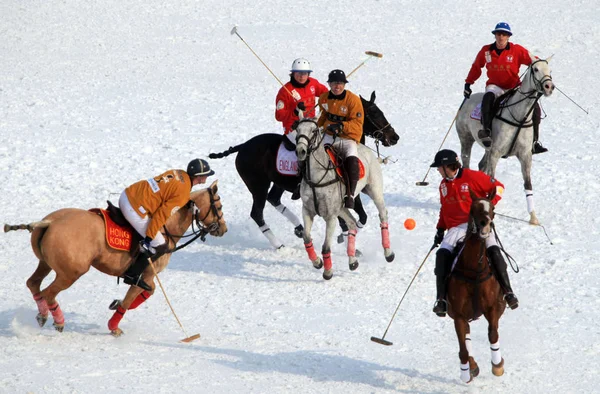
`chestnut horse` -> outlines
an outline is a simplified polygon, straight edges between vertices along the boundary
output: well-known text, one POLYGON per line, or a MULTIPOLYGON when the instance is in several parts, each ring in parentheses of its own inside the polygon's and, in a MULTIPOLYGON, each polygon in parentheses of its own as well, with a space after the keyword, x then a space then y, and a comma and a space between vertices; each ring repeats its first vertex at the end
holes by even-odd
POLYGON ((506 307, 501 288, 494 275, 486 254, 485 241, 488 236, 495 236, 493 229, 494 207, 491 202, 496 194, 495 190, 486 198, 479 198, 471 192, 472 203, 470 213, 467 234, 453 270, 448 281, 448 314, 454 321, 460 348, 459 355, 461 366, 460 379, 468 383, 479 374, 479 368, 472 355, 469 322, 478 318, 483 314, 488 322, 488 338, 490 343, 492 358, 492 371, 494 375, 501 376, 504 372, 504 361, 500 352, 498 328, 500 319, 506 307))
MULTIPOLYGON (((26 229, 31 232, 31 244, 34 253, 39 260, 38 267, 26 283, 37 304, 39 313, 36 318, 40 326, 44 326, 48 318, 48 311, 52 313, 55 328, 62 333, 65 323, 63 313, 56 299, 59 293, 68 288, 92 267, 108 275, 121 276, 126 270, 131 262, 131 256, 129 252, 112 249, 107 245, 105 237, 105 226, 103 218, 95 213, 81 209, 65 208, 49 214, 43 220, 25 225, 4 225, 5 232, 13 230, 26 229), (57 275, 54 280, 46 289, 41 290, 42 281, 53 269, 57 275)), ((209 234, 220 237, 227 231, 216 181, 209 188, 192 192, 190 196, 190 203, 178 210, 169 218, 161 231, 167 240, 168 246, 167 252, 153 263, 157 272, 162 271, 167 265, 177 243, 194 220, 200 229, 200 235, 209 234)), ((123 334, 117 325, 127 310, 138 306, 153 294, 155 287, 152 267, 148 266, 143 275, 143 279, 153 290, 148 292, 136 286, 130 286, 124 299, 115 309, 117 310, 109 322, 109 328, 115 337, 123 334)))

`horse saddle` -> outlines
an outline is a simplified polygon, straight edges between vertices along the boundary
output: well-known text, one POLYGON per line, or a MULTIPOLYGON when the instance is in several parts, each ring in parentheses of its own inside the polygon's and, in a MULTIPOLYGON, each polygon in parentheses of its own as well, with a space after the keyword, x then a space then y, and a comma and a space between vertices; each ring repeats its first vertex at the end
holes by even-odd
POLYGON ((138 252, 141 236, 133 228, 126 219, 119 208, 115 206, 109 201, 107 201, 108 205, 106 210, 98 208, 95 208, 88 210, 99 215, 104 219, 106 240, 108 245, 114 249, 122 251, 128 251, 132 256, 138 252))
POLYGON ((298 162, 295 150, 295 147, 287 137, 283 136, 282 141, 278 149, 276 157, 275 167, 280 174, 283 175, 298 176, 298 162))
MULTIPOLYGON (((503 106, 511 96, 515 94, 516 89, 510 89, 495 99, 491 111, 493 115, 494 113, 494 118, 492 118, 492 123, 496 116, 500 115, 501 110, 503 106)), ((471 118, 477 120, 482 120, 482 108, 481 110, 482 103, 480 102, 475 106, 470 115, 471 118)))
MULTIPOLYGON (((343 161, 341 157, 337 152, 334 147, 330 144, 325 144, 324 148, 327 153, 329 157, 331 162, 335 165, 337 174, 342 180, 344 179, 345 169, 343 165, 343 161)), ((365 170, 364 165, 360 158, 358 158, 359 166, 359 180, 364 178, 365 174, 365 170)))

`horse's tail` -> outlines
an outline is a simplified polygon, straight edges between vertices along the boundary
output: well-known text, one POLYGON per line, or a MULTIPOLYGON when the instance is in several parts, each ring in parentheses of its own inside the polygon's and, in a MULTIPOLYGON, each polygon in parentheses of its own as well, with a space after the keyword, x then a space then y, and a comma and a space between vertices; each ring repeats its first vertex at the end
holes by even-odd
POLYGON ((212 159, 219 159, 227 156, 233 153, 235 153, 239 151, 244 144, 242 144, 232 147, 225 151, 220 153, 213 153, 209 154, 209 158, 212 159))
POLYGON ((6 224, 4 226, 4 232, 14 231, 19 230, 27 230, 31 232, 35 229, 39 228, 42 229, 46 228, 50 226, 51 221, 47 220, 44 220, 40 221, 34 222, 27 224, 12 225, 6 224))

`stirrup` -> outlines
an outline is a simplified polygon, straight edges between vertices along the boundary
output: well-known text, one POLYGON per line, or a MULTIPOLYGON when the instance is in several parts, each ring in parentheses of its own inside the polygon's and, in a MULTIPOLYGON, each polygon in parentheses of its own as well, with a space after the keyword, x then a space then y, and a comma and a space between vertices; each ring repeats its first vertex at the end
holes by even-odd
POLYGON ((438 299, 435 304, 433 308, 433 311, 437 316, 441 317, 445 317, 447 312, 447 304, 446 300, 442 299, 438 299))
POLYGON ((532 152, 532 154, 537 154, 544 153, 548 151, 548 149, 544 147, 543 146, 539 141, 535 141, 533 145, 532 152))
POLYGON ((117 310, 118 307, 122 306, 121 301, 122 300, 116 299, 114 300, 113 300, 109 306, 109 310, 117 310))
POLYGON ((508 293, 504 295, 504 298, 509 308, 513 310, 518 308, 518 300, 514 293, 508 293))
POLYGON ((344 202, 344 204, 345 208, 352 209, 354 208, 354 198, 351 196, 346 196, 344 202))

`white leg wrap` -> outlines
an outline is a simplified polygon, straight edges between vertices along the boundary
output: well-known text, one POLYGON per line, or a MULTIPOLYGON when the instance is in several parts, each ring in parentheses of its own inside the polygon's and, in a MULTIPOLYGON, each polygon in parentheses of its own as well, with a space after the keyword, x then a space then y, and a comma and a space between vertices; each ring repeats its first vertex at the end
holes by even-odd
POLYGON ((465 337, 465 345, 468 352, 469 356, 473 356, 472 348, 472 344, 470 334, 471 333, 467 333, 465 337))
POLYGON ((461 368, 460 376, 461 380, 466 383, 470 381, 471 379, 469 363, 468 362, 464 364, 461 363, 460 370, 461 368))
POLYGON ((533 194, 532 190, 525 190, 527 205, 528 213, 531 213, 533 210, 534 212, 534 205, 533 194))
POLYGON ((292 212, 285 206, 285 205, 281 204, 277 206, 276 205, 275 209, 284 216, 296 227, 300 225, 301 223, 298 217, 292 212))
POLYGON ((491 352, 492 363, 496 364, 497 365, 501 362, 502 358, 500 348, 499 341, 490 346, 491 352))
POLYGON ((276 237, 270 229, 268 225, 266 224, 262 226, 261 225, 260 229, 265 236, 269 241, 272 246, 277 249, 284 245, 276 238, 276 237))

